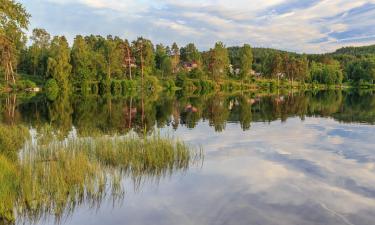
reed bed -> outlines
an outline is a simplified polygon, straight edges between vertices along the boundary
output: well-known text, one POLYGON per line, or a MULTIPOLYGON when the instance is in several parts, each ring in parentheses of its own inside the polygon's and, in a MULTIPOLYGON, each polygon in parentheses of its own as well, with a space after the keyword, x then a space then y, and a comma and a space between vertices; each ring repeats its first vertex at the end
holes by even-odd
POLYGON ((162 178, 171 175, 176 172, 182 172, 188 169, 191 164, 199 162, 202 158, 202 150, 194 150, 184 143, 170 138, 166 138, 156 135, 150 137, 140 138, 134 135, 125 136, 84 138, 69 138, 62 141, 53 140, 48 143, 44 141, 26 146, 20 153, 20 158, 16 166, 8 160, 0 158, 0 168, 9 168, 7 173, 0 171, 0 195, 10 196, 6 202, 0 203, 0 222, 2 217, 8 220, 14 219, 10 206, 14 207, 18 218, 30 221, 38 221, 47 215, 54 215, 57 220, 69 215, 78 205, 88 204, 92 207, 99 207, 102 200, 108 197, 115 201, 123 199, 124 193, 122 180, 128 178, 133 181, 135 189, 138 190, 144 181, 157 182, 162 178), (8 185, 3 185, 3 181, 8 185))

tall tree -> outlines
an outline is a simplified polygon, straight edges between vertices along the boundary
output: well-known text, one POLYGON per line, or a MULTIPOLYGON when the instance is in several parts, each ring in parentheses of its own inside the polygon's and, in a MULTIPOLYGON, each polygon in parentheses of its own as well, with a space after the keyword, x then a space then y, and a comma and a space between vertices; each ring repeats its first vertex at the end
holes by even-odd
POLYGON ((111 79, 112 76, 115 71, 120 69, 121 67, 120 54, 121 52, 119 47, 120 43, 121 40, 115 38, 115 40, 110 34, 105 41, 102 49, 106 64, 106 75, 107 79, 111 79))
POLYGON ((228 53, 227 49, 222 42, 218 42, 215 44, 215 48, 210 50, 210 58, 209 67, 211 74, 212 78, 217 81, 218 80, 222 78, 227 74, 230 60, 229 61, 228 53))
POLYGON ((190 63, 194 62, 198 64, 199 66, 201 63, 201 55, 199 51, 193 43, 188 43, 184 48, 183 46, 180 50, 180 56, 182 61, 190 63))
POLYGON ((86 86, 89 80, 90 76, 93 72, 91 69, 92 65, 89 48, 86 42, 82 36, 78 35, 74 40, 74 41, 71 53, 72 76, 72 80, 75 86, 82 86, 80 87, 86 86))
POLYGON ((172 61, 172 65, 173 73, 176 73, 178 71, 178 67, 180 62, 180 50, 177 44, 175 42, 172 44, 171 51, 172 61))
POLYGON ((119 46, 122 51, 122 59, 123 59, 122 63, 123 67, 127 69, 127 71, 125 71, 125 76, 127 72, 130 80, 132 80, 133 77, 132 72, 133 63, 134 63, 133 53, 131 49, 131 47, 128 41, 129 40, 125 40, 119 46))
POLYGON ((70 63, 70 51, 68 43, 64 36, 59 37, 55 36, 52 41, 51 44, 49 58, 48 57, 47 73, 49 77, 55 79, 63 90, 67 90, 69 86, 69 77, 71 73, 71 69, 72 67, 70 63))
POLYGON ((8 82, 12 81, 14 84, 15 80, 15 68, 17 64, 18 55, 21 49, 23 49, 25 45, 26 39, 23 29, 27 29, 29 23, 29 19, 30 15, 26 11, 24 7, 19 3, 17 3, 13 0, 0 0, 0 62, 1 60, 0 66, 3 71, 5 75, 5 81, 8 82))
POLYGON ((240 53, 240 77, 241 81, 246 77, 250 75, 252 68, 253 56, 252 51, 250 45, 246 44, 241 48, 240 53))
POLYGON ((34 28, 30 39, 34 42, 33 43, 29 49, 29 55, 31 62, 31 71, 35 76, 38 72, 38 74, 43 76, 45 75, 48 56, 48 50, 50 43, 51 36, 50 35, 45 29, 38 28, 34 28))
POLYGON ((141 70, 141 74, 147 75, 151 75, 155 66, 155 57, 153 45, 151 41, 143 38, 144 37, 140 37, 135 41, 133 41, 133 51, 137 53, 135 54, 136 58, 136 61, 138 66, 141 70))
POLYGON ((167 75, 167 76, 172 74, 172 68, 173 70, 172 62, 171 58, 167 55, 165 55, 162 59, 160 67, 162 74, 163 77, 167 75))
POLYGON ((162 60, 163 60, 166 55, 167 57, 167 53, 166 49, 163 44, 158 44, 156 45, 155 58, 156 68, 159 69, 161 69, 162 60))

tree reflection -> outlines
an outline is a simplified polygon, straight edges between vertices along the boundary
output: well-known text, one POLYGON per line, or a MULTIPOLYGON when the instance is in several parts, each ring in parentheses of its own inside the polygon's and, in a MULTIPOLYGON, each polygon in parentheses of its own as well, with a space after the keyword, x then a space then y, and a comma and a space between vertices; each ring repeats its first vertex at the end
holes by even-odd
POLYGON ((134 131, 141 136, 152 133, 155 129, 171 125, 175 129, 182 125, 192 129, 202 120, 207 120, 216 131, 221 131, 225 129, 227 121, 239 123, 243 130, 250 129, 252 122, 269 122, 277 120, 285 121, 291 117, 298 117, 303 119, 307 116, 314 116, 331 117, 343 122, 374 123, 374 102, 375 97, 373 91, 361 92, 352 92, 329 90, 326 91, 269 94, 249 93, 232 94, 218 93, 202 96, 192 93, 184 93, 153 95, 154 94, 136 95, 123 97, 107 95, 103 96, 95 95, 60 95, 54 102, 40 96, 24 101, 18 101, 13 97, 1 99, 2 105, 1 109, 2 121, 8 124, 19 124, 26 123, 38 128, 44 124, 50 124, 60 131, 62 137, 66 136, 73 125, 80 136, 89 136, 94 133, 123 134, 134 131))

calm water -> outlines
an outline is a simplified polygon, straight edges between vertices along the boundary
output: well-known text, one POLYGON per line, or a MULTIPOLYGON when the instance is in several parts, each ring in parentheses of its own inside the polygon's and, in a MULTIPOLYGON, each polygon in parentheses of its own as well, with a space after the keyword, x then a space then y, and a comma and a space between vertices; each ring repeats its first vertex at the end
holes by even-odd
POLYGON ((123 135, 130 131, 142 135, 156 131, 183 140, 192 146, 204 148, 204 158, 197 163, 191 163, 187 170, 176 170, 169 176, 163 176, 158 179, 146 178, 136 187, 133 179, 125 177, 121 182, 124 192, 121 198, 113 199, 109 194, 95 203, 82 201, 71 211, 66 213, 58 220, 49 212, 38 218, 16 217, 16 223, 56 224, 238 224, 341 224, 375 225, 375 92, 348 92, 326 91, 274 95, 246 94, 230 95, 218 94, 206 96, 179 93, 172 95, 149 96, 143 100, 139 98, 117 98, 90 96, 65 96, 51 101, 42 96, 27 97, 13 96, 2 96, 2 123, 13 126, 21 124, 30 128, 36 133, 44 127, 48 126, 59 135, 60 141, 70 136, 81 138, 119 134, 123 135))

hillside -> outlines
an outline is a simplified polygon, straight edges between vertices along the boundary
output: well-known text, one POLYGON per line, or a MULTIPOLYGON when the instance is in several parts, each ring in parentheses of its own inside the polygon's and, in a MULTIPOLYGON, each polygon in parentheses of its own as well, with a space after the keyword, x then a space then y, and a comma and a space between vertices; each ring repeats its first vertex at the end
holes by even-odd
POLYGON ((339 49, 332 53, 332 54, 336 55, 340 54, 353 55, 357 56, 360 55, 375 54, 375 45, 368 45, 370 46, 352 47, 344 47, 339 49))

